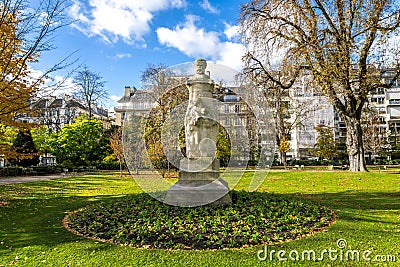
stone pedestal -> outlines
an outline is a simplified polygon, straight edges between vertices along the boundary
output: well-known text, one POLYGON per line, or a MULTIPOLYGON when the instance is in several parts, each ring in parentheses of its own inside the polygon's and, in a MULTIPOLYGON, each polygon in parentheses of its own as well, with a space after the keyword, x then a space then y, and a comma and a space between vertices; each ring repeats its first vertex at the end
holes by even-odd
POLYGON ((209 162, 211 158, 193 159, 185 159, 181 161, 181 170, 179 173, 179 181, 168 190, 165 200, 165 202, 171 205, 190 207, 211 204, 227 205, 232 203, 232 199, 230 193, 228 183, 219 176, 219 161, 215 159, 210 161, 212 163, 205 167, 204 163, 209 162), (192 170, 197 170, 202 168, 202 171, 189 171, 192 170))

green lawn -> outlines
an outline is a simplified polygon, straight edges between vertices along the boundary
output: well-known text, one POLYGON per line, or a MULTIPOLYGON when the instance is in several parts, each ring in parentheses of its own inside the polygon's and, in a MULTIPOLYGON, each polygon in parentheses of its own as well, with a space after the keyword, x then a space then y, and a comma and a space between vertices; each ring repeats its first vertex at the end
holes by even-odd
MULTIPOLYGON (((335 211, 338 217, 336 222, 327 230, 299 240, 268 246, 268 252, 282 250, 286 251, 286 258, 291 251, 296 250, 300 255, 305 250, 315 250, 317 259, 324 250, 339 250, 336 254, 338 260, 332 262, 326 252, 322 262, 294 261, 279 262, 274 252, 272 263, 268 256, 264 262, 257 259, 257 253, 265 246, 260 246, 231 250, 197 251, 180 251, 139 249, 108 244, 75 236, 63 228, 62 221, 66 213, 99 201, 111 201, 117 197, 142 192, 133 180, 127 176, 119 179, 118 174, 96 174, 80 177, 59 179, 26 184, 0 186, 0 266, 277 266, 315 266, 400 266, 400 174, 332 172, 295 172, 271 171, 259 190, 287 195, 295 194, 319 202, 335 211), (360 261, 345 261, 345 253, 354 250, 360 251, 360 261), (340 239, 346 240, 347 245, 343 250, 343 261, 340 260, 340 251, 335 243, 340 239), (391 261, 395 255, 397 262, 373 263, 372 259, 385 259, 391 261), (361 254, 368 251, 371 261, 364 261, 361 254)), ((248 172, 235 189, 248 188, 250 174, 248 172)))

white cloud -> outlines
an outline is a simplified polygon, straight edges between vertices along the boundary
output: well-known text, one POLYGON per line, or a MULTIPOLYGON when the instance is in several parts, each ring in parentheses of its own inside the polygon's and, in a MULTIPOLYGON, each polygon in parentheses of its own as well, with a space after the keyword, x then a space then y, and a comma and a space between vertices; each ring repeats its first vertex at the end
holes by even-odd
POLYGON ((219 41, 217 32, 207 32, 203 29, 197 28, 194 23, 198 18, 192 15, 188 15, 186 21, 183 25, 179 25, 173 30, 166 28, 162 27, 157 29, 157 33, 158 37, 160 43, 164 44, 170 47, 174 47, 186 54, 186 55, 196 57, 200 56, 201 57, 209 56, 213 55, 217 53, 219 41))
POLYGON ((225 65, 240 71, 242 65, 240 61, 245 50, 243 45, 239 43, 221 41, 217 32, 213 31, 207 32, 204 28, 199 28, 194 24, 198 18, 190 14, 186 19, 185 23, 181 25, 177 25, 174 30, 162 27, 157 29, 157 33, 159 42, 167 46, 176 48, 188 56, 193 57, 200 57, 209 58, 219 64, 225 65))
POLYGON ((76 86, 73 81, 73 78, 66 78, 62 76, 55 76, 54 79, 55 85, 51 85, 53 86, 49 87, 53 89, 53 91, 52 95, 61 95, 63 94, 72 95, 78 90, 76 86))
POLYGON ((110 98, 111 100, 116 101, 120 100, 121 98, 121 96, 113 95, 111 95, 110 98))
POLYGON ((39 89, 35 93, 37 97, 57 96, 63 94, 67 94, 72 95, 76 88, 73 82, 73 79, 69 77, 66 78, 62 76, 58 75, 51 77, 47 75, 41 70, 35 69, 30 66, 28 66, 29 71, 29 75, 28 82, 33 84, 34 83, 38 83, 38 81, 41 81, 39 85, 39 89))
POLYGON ((39 79, 42 79, 44 74, 43 71, 35 69, 30 66, 28 66, 29 74, 29 78, 33 81, 35 81, 39 79))
POLYGON ((105 107, 109 110, 107 111, 114 111, 114 107, 117 106, 117 101, 121 99, 122 96, 112 95, 108 97, 108 99, 104 101, 104 103, 105 107))
POLYGON ((128 53, 117 53, 117 54, 113 56, 109 56, 107 57, 115 60, 118 60, 126 58, 131 58, 132 56, 132 54, 128 53))
POLYGON ((62 76, 58 75, 57 75, 53 78, 48 78, 43 85, 41 85, 37 93, 37 96, 40 97, 56 96, 63 95, 70 95, 72 96, 77 89, 74 83, 73 84, 73 79, 69 77, 66 78, 62 76))
POLYGON ((239 26, 237 25, 231 25, 227 23, 225 23, 225 28, 224 33, 226 37, 230 40, 234 39, 239 37, 239 26))
POLYGON ((143 36, 150 31, 150 23, 153 18, 153 13, 159 11, 174 8, 180 8, 185 6, 185 0, 162 0, 142 1, 120 0, 88 0, 88 6, 84 6, 81 2, 74 0, 72 5, 69 10, 69 16, 77 21, 71 25, 89 37, 96 36, 100 36, 106 43, 114 43, 121 39, 125 42, 130 43, 139 43, 144 45, 144 41, 143 36))
POLYGON ((200 7, 207 11, 208 12, 214 14, 218 14, 220 13, 219 10, 214 7, 210 4, 208 0, 203 0, 203 1, 199 3, 200 7))
POLYGON ((221 43, 221 51, 217 60, 216 59, 216 63, 228 66, 232 68, 237 70, 241 70, 242 68, 242 56, 243 56, 245 52, 245 48, 242 44, 238 43, 228 42, 225 42, 221 43))

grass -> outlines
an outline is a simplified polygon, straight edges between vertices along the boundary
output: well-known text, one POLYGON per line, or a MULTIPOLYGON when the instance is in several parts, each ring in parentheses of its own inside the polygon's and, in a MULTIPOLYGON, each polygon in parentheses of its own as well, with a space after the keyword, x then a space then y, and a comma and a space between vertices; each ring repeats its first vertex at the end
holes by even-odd
MULTIPOLYGON (((268 251, 277 250, 293 251, 314 250, 319 254, 323 249, 338 249, 336 242, 340 239, 345 239, 348 245, 343 251, 352 250, 371 251, 370 259, 380 255, 386 255, 392 260, 394 255, 397 261, 384 263, 360 261, 330 261, 327 254, 322 262, 299 261, 279 262, 275 253, 272 262, 269 258, 261 262, 257 257, 257 253, 265 248, 262 245, 239 249, 195 251, 179 250, 141 249, 104 243, 74 235, 62 227, 62 220, 68 212, 96 203, 113 201, 117 198, 142 192, 133 180, 127 176, 119 179, 118 174, 95 174, 82 177, 67 178, 24 184, 0 186, 0 266, 278 266, 367 266, 398 266, 400 259, 400 179, 398 174, 333 172, 293 172, 271 171, 259 190, 280 195, 300 197, 313 200, 335 211, 338 216, 337 221, 326 231, 297 240, 268 246, 268 251)), ((247 187, 251 176, 247 173, 236 187, 237 191, 247 187)))

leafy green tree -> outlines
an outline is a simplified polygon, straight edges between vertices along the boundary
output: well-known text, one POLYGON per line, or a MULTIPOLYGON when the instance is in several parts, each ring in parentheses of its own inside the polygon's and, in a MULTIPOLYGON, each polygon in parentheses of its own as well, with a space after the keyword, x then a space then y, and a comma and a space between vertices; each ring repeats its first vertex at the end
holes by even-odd
POLYGON ((223 127, 219 127, 219 131, 217 141, 217 146, 216 157, 220 162, 220 166, 225 167, 227 167, 230 159, 231 157, 231 145, 228 133, 227 132, 223 127))
POLYGON ((53 134, 50 143, 51 153, 56 156, 58 162, 62 165, 85 166, 92 165, 104 158, 107 153, 107 142, 103 136, 104 132, 103 126, 101 121, 92 117, 91 118, 84 115, 77 118, 75 123, 63 127, 59 133, 53 134))
POLYGON ((45 158, 49 158, 53 156, 50 152, 51 152, 50 141, 52 138, 52 133, 50 129, 46 126, 41 126, 43 127, 33 128, 31 129, 31 133, 33 141, 37 149, 40 154, 45 156, 45 158))
POLYGON ((334 136, 333 130, 329 127, 324 125, 319 125, 315 128, 318 134, 317 140, 315 145, 316 151, 315 150, 315 155, 321 159, 331 159, 336 156, 338 155, 337 149, 337 145, 335 141, 334 136))
POLYGON ((50 148, 49 141, 51 138, 51 133, 48 127, 44 126, 45 127, 33 128, 31 129, 31 133, 34 143, 36 147, 39 152, 45 154, 50 152, 50 148))

